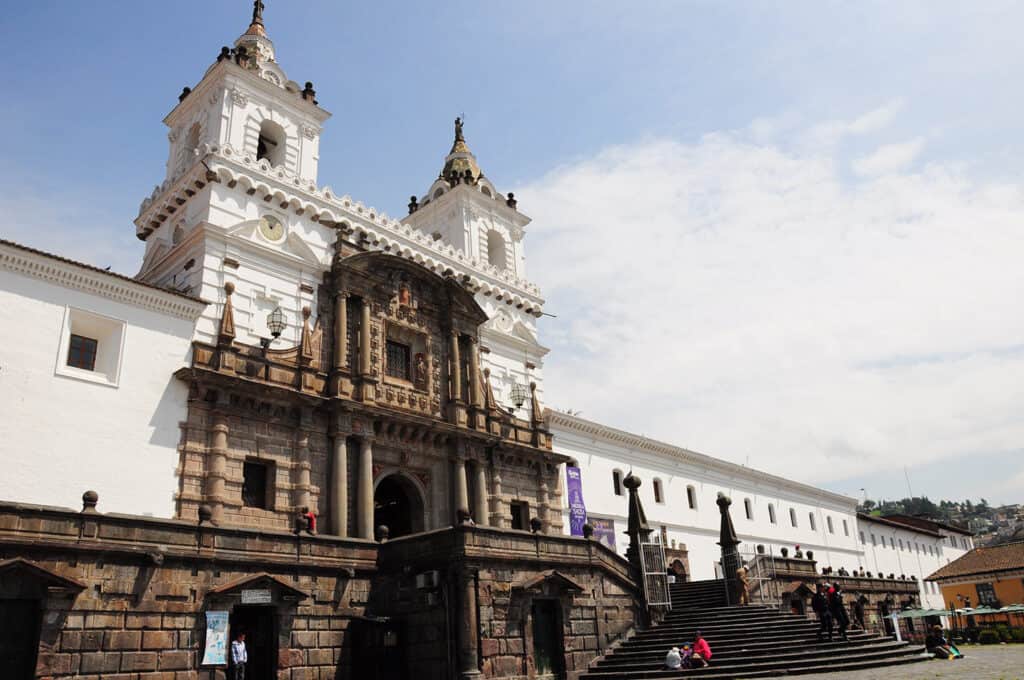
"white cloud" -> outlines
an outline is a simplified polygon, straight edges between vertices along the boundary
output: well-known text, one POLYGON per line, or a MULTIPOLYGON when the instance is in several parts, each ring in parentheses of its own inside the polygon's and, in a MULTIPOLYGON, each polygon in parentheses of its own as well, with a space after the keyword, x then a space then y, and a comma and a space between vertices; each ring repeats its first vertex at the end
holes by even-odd
POLYGON ((864 176, 878 175, 902 171, 912 164, 924 147, 924 141, 921 137, 907 142, 884 145, 880 147, 873 152, 853 161, 852 168, 858 174, 864 176))
MULTIPOLYGON (((531 272, 542 286, 557 320, 546 319, 541 330, 554 349, 545 366, 547 398, 551 406, 580 409, 592 418, 726 458, 799 479, 822 482, 987 452, 1017 450, 1024 439, 1024 420, 1018 415, 1024 392, 1024 320, 1019 303, 1024 284, 1020 261, 1024 196, 1019 186, 975 181, 953 166, 931 165, 921 172, 898 172, 905 163, 874 161, 874 169, 887 169, 848 184, 833 148, 811 154, 748 141, 738 134, 714 134, 688 145, 668 139, 606 149, 592 159, 569 165, 515 191, 534 220, 527 246, 531 272)), ((881 114, 859 128, 881 124, 881 114)))

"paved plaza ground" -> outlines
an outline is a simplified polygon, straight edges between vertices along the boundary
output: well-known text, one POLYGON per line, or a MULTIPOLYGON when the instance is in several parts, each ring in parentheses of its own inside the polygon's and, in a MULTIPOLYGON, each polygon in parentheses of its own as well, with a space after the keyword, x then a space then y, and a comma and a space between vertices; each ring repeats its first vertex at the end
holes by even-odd
POLYGON ((798 676, 803 680, 914 680, 1024 680, 1024 644, 1011 645, 969 646, 962 648, 966 658, 954 661, 943 661, 935 660, 914 664, 852 672, 806 675, 798 676))

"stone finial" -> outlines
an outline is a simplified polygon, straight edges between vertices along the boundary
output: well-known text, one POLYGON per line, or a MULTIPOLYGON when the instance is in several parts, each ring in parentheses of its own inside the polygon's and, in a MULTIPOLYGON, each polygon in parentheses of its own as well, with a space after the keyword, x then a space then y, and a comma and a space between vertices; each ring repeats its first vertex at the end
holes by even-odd
POLYGON ((199 525, 209 524, 212 520, 213 512, 210 506, 206 504, 202 504, 197 508, 198 521, 199 525))
POLYGON ((381 524, 376 529, 376 535, 378 542, 383 543, 388 542, 390 534, 390 530, 388 526, 381 524))
POLYGON ((514 196, 514 193, 510 192, 507 194, 506 205, 515 211, 517 208, 517 201, 514 196))
POLYGON ((302 99, 310 102, 314 104, 318 104, 317 100, 315 99, 316 93, 313 87, 313 82, 307 81, 304 88, 301 93, 302 99))
POLYGON ((253 10, 251 22, 252 24, 263 25, 263 19, 262 14, 266 4, 260 0, 254 0, 253 5, 253 10))
POLYGON ((582 528, 584 538, 588 539, 592 538, 595 530, 593 526, 589 523, 585 523, 582 528))
POLYGON ((408 209, 410 215, 416 212, 419 208, 418 200, 416 196, 414 195, 410 197, 410 201, 408 205, 408 209))
POLYGON ((531 419, 535 425, 541 423, 543 420, 543 414, 539 399, 536 393, 537 387, 535 382, 530 382, 531 404, 531 419))
POLYGON ((472 515, 467 508, 458 508, 456 512, 457 524, 464 526, 473 525, 473 520, 472 515))
POLYGON ((182 91, 178 98, 180 103, 184 100, 191 92, 191 88, 185 86, 182 91))
POLYGON ((530 529, 532 533, 539 533, 543 527, 543 523, 541 519, 537 517, 530 518, 530 529))
POLYGON ((224 284, 226 297, 220 323, 219 336, 219 344, 224 345, 230 345, 235 337, 235 328, 233 316, 233 307, 231 297, 235 289, 235 285, 229 281, 224 284))
POLYGON ((217 58, 218 62, 230 59, 231 55, 231 51, 229 47, 223 45, 217 58))
POLYGON ((83 507, 81 512, 86 513, 97 513, 96 507, 98 503, 98 493, 92 490, 88 490, 83 493, 82 498, 83 507))

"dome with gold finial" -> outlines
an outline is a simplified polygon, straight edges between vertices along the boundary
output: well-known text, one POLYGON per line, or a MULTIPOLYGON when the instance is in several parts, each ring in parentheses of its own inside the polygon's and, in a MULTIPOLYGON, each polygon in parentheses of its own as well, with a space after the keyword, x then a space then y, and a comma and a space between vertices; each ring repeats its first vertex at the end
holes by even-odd
POLYGON ((451 150, 445 159, 445 163, 438 179, 444 179, 452 186, 462 183, 473 185, 477 183, 483 174, 474 156, 465 141, 463 130, 463 122, 462 118, 455 118, 455 138, 451 150))

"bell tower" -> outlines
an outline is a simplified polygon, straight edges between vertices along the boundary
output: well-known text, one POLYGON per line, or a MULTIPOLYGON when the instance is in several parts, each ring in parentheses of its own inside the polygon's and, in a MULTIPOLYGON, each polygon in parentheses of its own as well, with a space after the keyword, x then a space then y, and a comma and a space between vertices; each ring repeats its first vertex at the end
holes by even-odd
MULTIPOLYGON (((183 89, 174 107, 163 120, 168 129, 169 146, 164 181, 143 201, 135 223, 137 236, 147 244, 139 279, 224 304, 224 283, 235 284, 235 318, 240 339, 251 342, 272 336, 267 320, 269 313, 280 309, 286 324, 282 337, 293 341, 301 332, 303 308, 316 309, 317 286, 330 263, 330 248, 337 237, 332 228, 300 203, 317 190, 320 133, 330 113, 320 107, 311 81, 302 86, 289 79, 280 65, 264 20, 264 1, 254 1, 249 26, 232 44, 221 48, 197 85, 183 89)), ((216 337, 220 305, 210 305, 197 327, 197 339, 206 341, 216 337)))
POLYGON ((316 182, 319 156, 319 131, 329 114, 318 106, 312 84, 307 82, 303 88, 288 78, 277 62, 273 43, 268 36, 263 20, 264 2, 255 0, 250 26, 235 42, 233 48, 224 47, 195 89, 184 88, 175 107, 164 120, 169 129, 170 148, 167 164, 167 179, 174 179, 195 162, 201 145, 229 145, 241 152, 252 152, 255 157, 310 182, 316 182))

